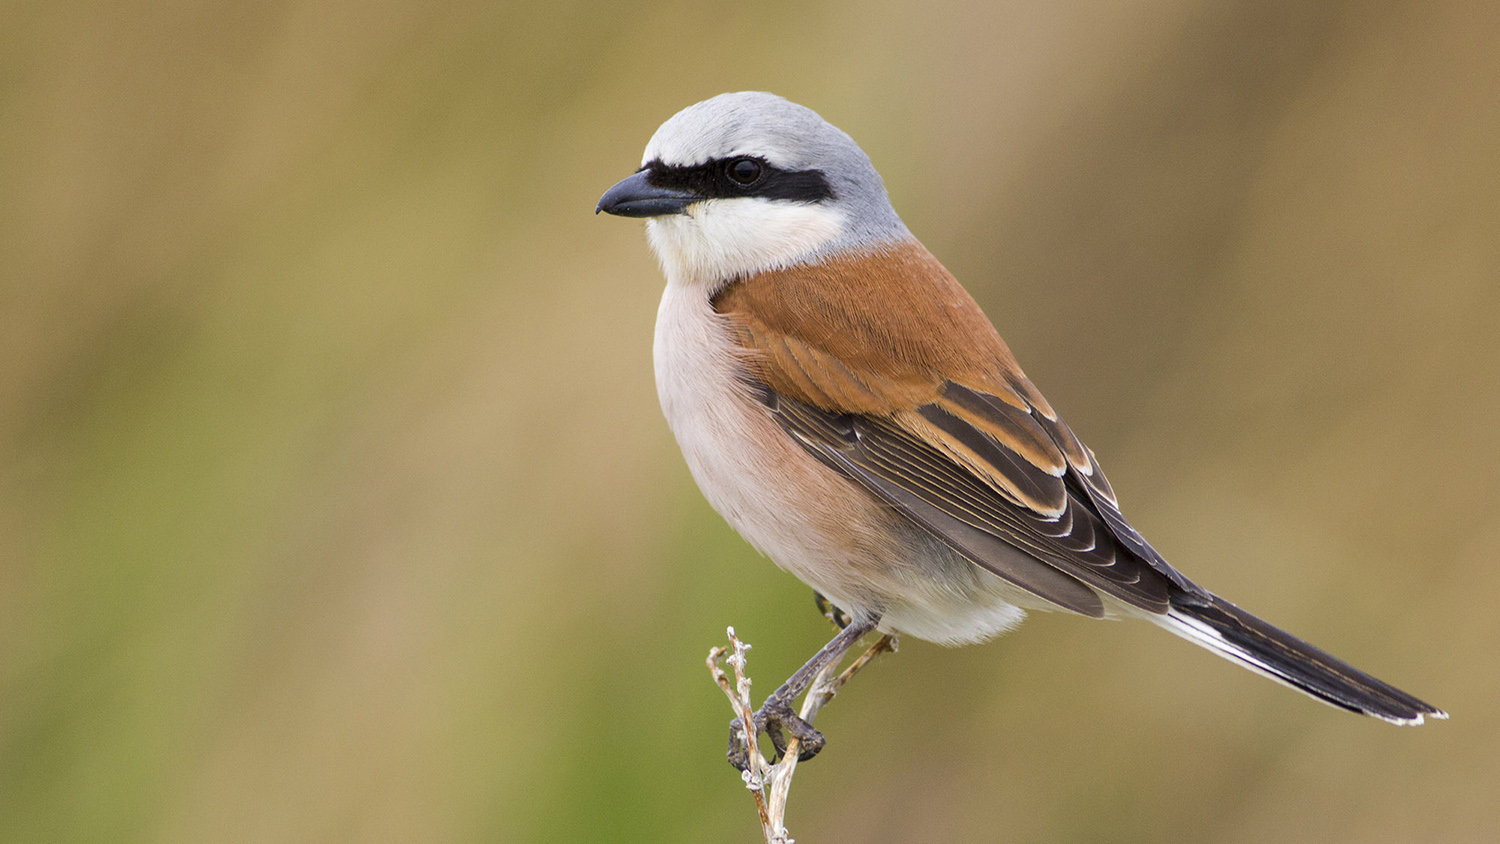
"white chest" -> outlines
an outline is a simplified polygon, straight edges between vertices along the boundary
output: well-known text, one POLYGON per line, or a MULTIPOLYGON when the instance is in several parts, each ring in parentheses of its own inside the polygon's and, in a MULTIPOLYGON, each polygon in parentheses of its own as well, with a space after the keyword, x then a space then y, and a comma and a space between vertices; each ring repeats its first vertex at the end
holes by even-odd
POLYGON ((784 499, 793 494, 785 477, 775 477, 786 456, 778 445, 784 435, 738 380, 739 353, 722 318, 714 312, 705 289, 696 285, 669 284, 664 292, 658 314, 654 344, 655 375, 660 404, 694 478, 712 506, 758 549, 785 564, 761 538, 774 529, 775 513, 785 512, 784 499))
POLYGON ((685 284, 668 284, 658 314, 654 348, 656 383, 661 406, 695 480, 710 504, 754 547, 826 594, 846 595, 834 566, 842 553, 824 526, 830 521, 829 502, 851 499, 847 481, 829 472, 788 437, 739 379, 741 350, 734 344, 723 318, 714 312, 703 287, 685 284))

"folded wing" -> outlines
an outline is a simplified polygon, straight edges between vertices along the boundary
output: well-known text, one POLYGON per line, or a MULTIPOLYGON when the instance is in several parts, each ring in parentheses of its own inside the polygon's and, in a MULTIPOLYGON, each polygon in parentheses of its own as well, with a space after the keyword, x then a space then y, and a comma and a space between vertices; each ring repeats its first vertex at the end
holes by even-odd
POLYGON ((732 284, 714 300, 746 351, 746 379, 784 430, 821 461, 852 479, 981 566, 1058 606, 1093 617, 1105 614, 1100 592, 1152 613, 1166 613, 1171 590, 1193 597, 1207 594, 1165 562, 1121 516, 1112 490, 1094 459, 1021 372, 1010 353, 972 299, 920 245, 910 244, 875 256, 769 273, 732 284), (906 299, 874 303, 868 294, 870 273, 897 273, 906 299))

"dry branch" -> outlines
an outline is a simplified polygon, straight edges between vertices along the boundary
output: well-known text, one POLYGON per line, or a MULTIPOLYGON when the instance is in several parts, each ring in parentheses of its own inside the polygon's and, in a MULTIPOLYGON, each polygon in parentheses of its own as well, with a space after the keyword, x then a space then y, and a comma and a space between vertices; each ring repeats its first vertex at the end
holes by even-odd
MULTIPOLYGON (((794 736, 788 743, 782 758, 773 765, 760 751, 750 690, 751 681, 746 671, 746 654, 751 646, 738 638, 732 626, 726 629, 731 648, 713 647, 706 661, 714 680, 728 698, 739 720, 744 741, 748 749, 748 766, 741 776, 754 798, 767 844, 794 844, 784 825, 785 810, 793 776, 798 763, 801 740, 794 736), (719 663, 725 660, 735 673, 732 682, 719 663)), ((866 665, 877 656, 897 649, 897 640, 893 635, 883 634, 843 671, 835 675, 840 663, 831 663, 817 675, 805 695, 798 715, 810 724, 820 710, 866 665)))

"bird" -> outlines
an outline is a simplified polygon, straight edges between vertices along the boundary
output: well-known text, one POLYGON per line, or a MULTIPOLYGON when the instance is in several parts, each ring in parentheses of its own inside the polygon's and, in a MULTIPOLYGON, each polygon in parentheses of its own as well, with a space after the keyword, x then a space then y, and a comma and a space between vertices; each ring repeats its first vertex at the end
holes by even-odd
MULTIPOLYGON (((796 716, 789 705, 824 667, 840 660, 859 638, 875 630, 951 645, 976 644, 1016 627, 1028 610, 1063 611, 1092 618, 1142 618, 1242 666, 1333 706, 1405 726, 1448 717, 1443 711, 1344 662, 1237 607, 1177 571, 1126 519, 1098 460, 1031 382, 974 298, 898 217, 872 160, 852 138, 811 110, 772 93, 725 93, 684 108, 661 125, 649 140, 639 169, 604 192, 594 212, 641 219, 666 281, 656 320, 653 354, 659 403, 694 479, 711 506, 752 546, 842 610, 848 624, 768 699, 755 718, 784 753, 783 729, 802 740, 799 753, 808 759, 825 745, 821 734, 796 716)), ((743 769, 745 758, 737 722, 731 732, 730 762, 743 769)))

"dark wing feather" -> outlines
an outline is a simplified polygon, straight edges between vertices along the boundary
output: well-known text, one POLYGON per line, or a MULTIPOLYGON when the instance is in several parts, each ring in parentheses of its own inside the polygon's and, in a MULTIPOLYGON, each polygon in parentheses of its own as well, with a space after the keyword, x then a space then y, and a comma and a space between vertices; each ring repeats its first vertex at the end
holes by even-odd
POLYGON ((1018 547, 1035 554, 1045 553, 1039 545, 1033 549, 1005 539, 1009 532, 1002 524, 1008 504, 996 502, 994 491, 935 450, 905 438, 870 417, 831 414, 762 387, 763 400, 781 426, 820 461, 859 483, 974 562, 1026 590, 1071 611, 1093 617, 1103 617, 1105 607, 1096 592, 1060 568, 1017 553, 1018 547))
MULTIPOLYGON (((1106 526, 1113 538, 1133 555, 1167 578, 1184 593, 1179 599, 1208 601, 1209 593, 1171 566, 1122 515, 1114 493, 1091 449, 1082 443, 1024 376, 1014 376, 1011 383, 1028 409, 1027 418, 1040 428, 1068 462, 1066 477, 1075 495, 1106 526)), ((1015 408, 1000 399, 949 381, 943 388, 942 395, 957 404, 974 407, 986 417, 1011 419, 1017 415, 1015 408)))
POLYGON ((952 406, 940 401, 893 418, 827 412, 759 385, 759 394, 782 427, 822 462, 853 479, 978 564, 1022 588, 1072 611, 1096 617, 1104 614, 1100 591, 1152 612, 1165 612, 1168 607, 1168 581, 1124 548, 1072 484, 1033 463, 986 432, 967 424, 952 406), (919 431, 912 429, 917 419, 931 425, 919 431), (985 462, 982 473, 970 465, 974 459, 985 462), (949 447, 956 443, 960 456, 956 458, 949 447))

